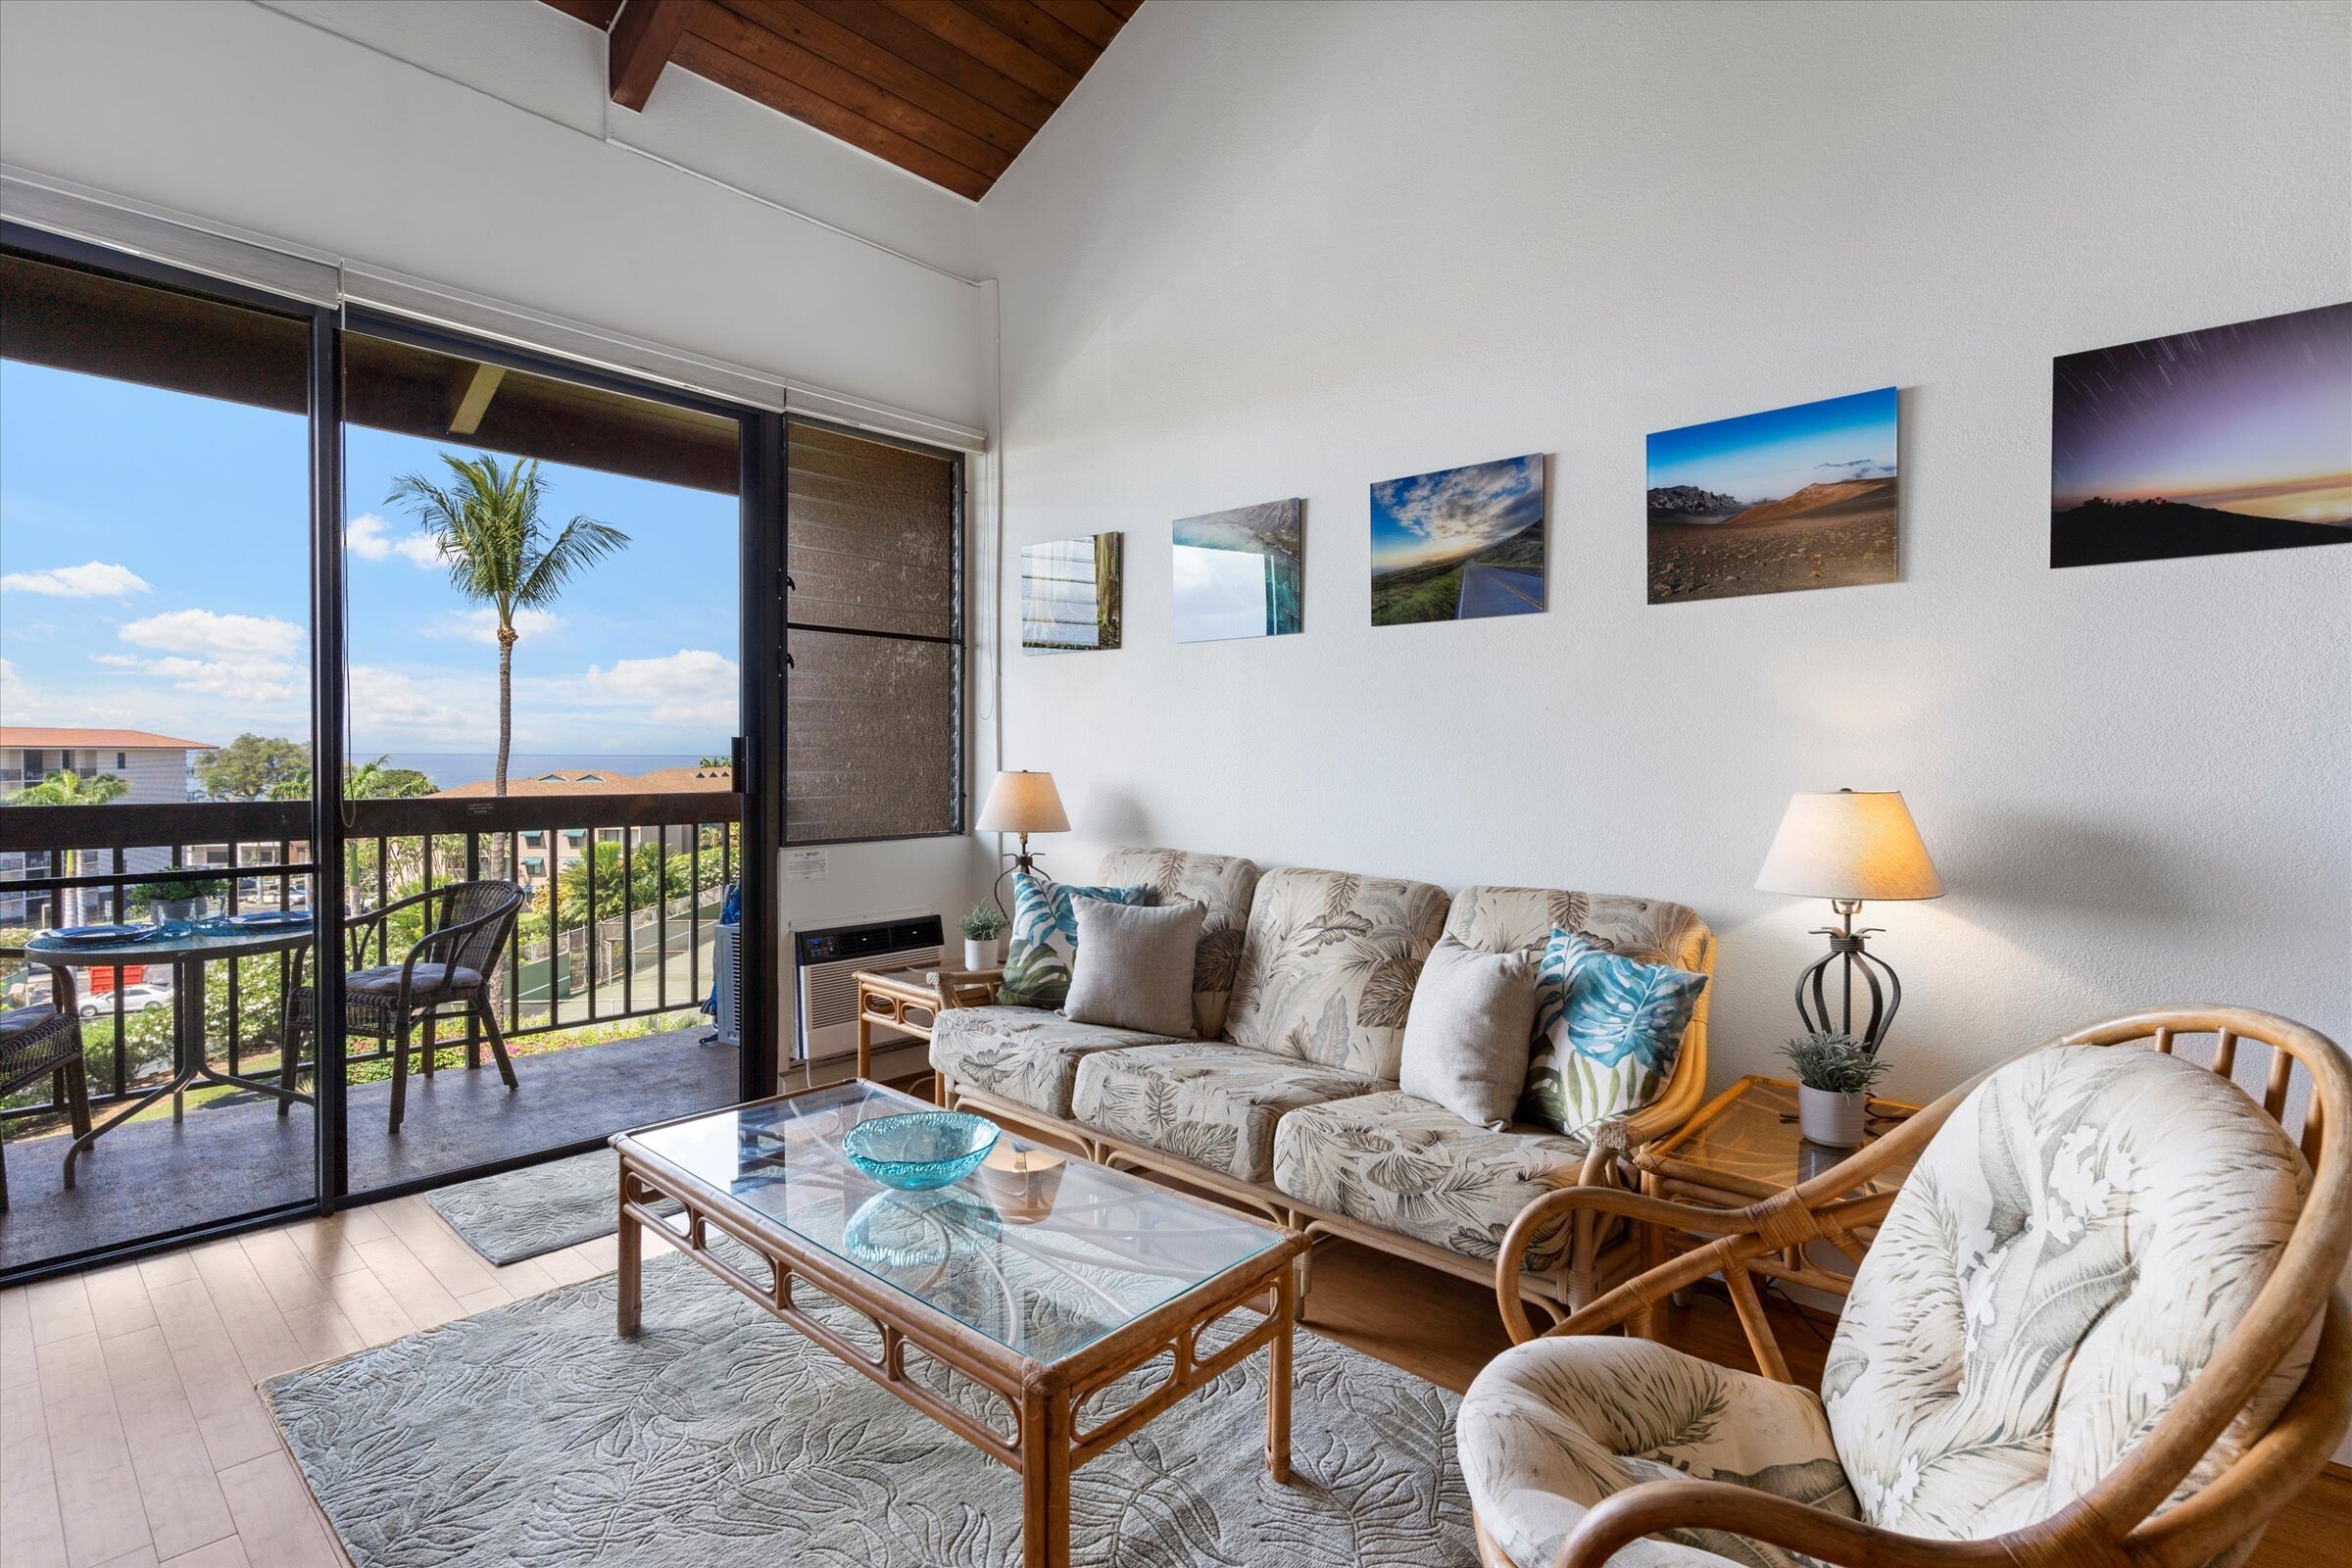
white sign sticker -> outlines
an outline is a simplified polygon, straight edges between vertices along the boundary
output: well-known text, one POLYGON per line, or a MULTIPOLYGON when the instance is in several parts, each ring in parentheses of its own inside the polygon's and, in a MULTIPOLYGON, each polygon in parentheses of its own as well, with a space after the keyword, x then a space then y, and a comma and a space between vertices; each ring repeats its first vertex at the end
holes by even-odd
POLYGON ((822 849, 786 851, 783 856, 783 873, 786 881, 823 881, 828 879, 828 853, 822 849))

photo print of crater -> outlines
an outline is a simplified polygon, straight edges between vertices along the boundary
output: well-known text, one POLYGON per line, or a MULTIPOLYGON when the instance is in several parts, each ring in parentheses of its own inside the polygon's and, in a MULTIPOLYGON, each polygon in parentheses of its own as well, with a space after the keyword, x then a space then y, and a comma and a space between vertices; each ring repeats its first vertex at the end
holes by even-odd
POLYGON ((2062 567, 2352 542, 2352 302, 2065 356, 2053 362, 2051 566, 2062 567))
POLYGON ((1371 487, 1371 620, 1377 626, 1534 613, 1544 611, 1545 599, 1544 461, 1537 454, 1375 483, 1371 487))
POLYGON ((1898 579, 1897 389, 1886 388, 1660 432, 1647 437, 1647 600, 1651 605, 1894 581, 1898 579))

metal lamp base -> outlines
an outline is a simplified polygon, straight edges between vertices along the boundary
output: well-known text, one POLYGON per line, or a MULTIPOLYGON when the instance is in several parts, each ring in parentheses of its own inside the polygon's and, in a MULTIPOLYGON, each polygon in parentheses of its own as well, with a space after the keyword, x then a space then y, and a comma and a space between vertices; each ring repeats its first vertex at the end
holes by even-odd
POLYGON ((1854 929, 1853 920, 1861 901, 1834 900, 1832 905, 1841 918, 1839 926, 1817 928, 1815 933, 1830 937, 1830 952, 1800 974, 1795 990, 1796 1007, 1808 1033, 1831 1033, 1832 1019, 1827 980, 1832 965, 1842 964, 1838 1031, 1853 1037, 1874 1056, 1890 1028, 1901 1002, 1901 984, 1893 966, 1867 951, 1867 936, 1880 933, 1881 928, 1854 929), (1855 983, 1858 975, 1868 994, 1868 1010, 1861 1030, 1855 1028, 1855 983))

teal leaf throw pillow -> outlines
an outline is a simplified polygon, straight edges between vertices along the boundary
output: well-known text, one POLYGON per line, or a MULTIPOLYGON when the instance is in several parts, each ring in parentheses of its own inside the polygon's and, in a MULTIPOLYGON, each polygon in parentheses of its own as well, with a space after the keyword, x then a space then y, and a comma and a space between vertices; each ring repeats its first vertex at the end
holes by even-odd
POLYGON ((1661 963, 1645 962, 1620 955, 1578 933, 1554 930, 1538 968, 1536 1010, 1529 1076, 1519 1114, 1522 1120, 1544 1124, 1572 1136, 1587 1136, 1597 1122, 1632 1113, 1655 1099, 1673 1073, 1686 1029, 1709 977, 1661 963))
POLYGON ((1070 963, 1076 950, 1078 928, 1072 900, 1084 897, 1124 905, 1147 903, 1149 889, 1142 885, 1124 887, 1069 886, 1016 872, 1009 946, 998 996, 1000 1004, 1056 1009, 1065 1002, 1070 987, 1070 963))

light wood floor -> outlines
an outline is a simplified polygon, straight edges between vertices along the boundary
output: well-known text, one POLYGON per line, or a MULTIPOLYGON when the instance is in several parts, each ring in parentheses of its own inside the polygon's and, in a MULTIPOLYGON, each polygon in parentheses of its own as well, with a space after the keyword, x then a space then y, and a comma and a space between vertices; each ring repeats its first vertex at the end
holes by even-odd
MULTIPOLYGON (((340 1568, 345 1559, 324 1531, 254 1388, 256 1381, 612 1269, 612 1238, 500 1269, 483 1264, 421 1199, 411 1198, 164 1255, 144 1262, 0 1293, 0 1561, 8 1568, 340 1568)), ((1505 1342, 1484 1288, 1344 1245, 1318 1255, 1306 1315, 1312 1328, 1458 1391, 1505 1342)), ((2336 1560, 2352 1529, 2352 1480, 2324 1476, 2272 1531, 2255 1562, 2271 1568, 2336 1560)), ((1703 1296, 1671 1324, 1678 1344, 1730 1364, 1747 1364, 1728 1304, 1703 1296)), ((1781 1339, 1800 1376, 1818 1376, 1819 1331, 1791 1313, 1781 1339)))

